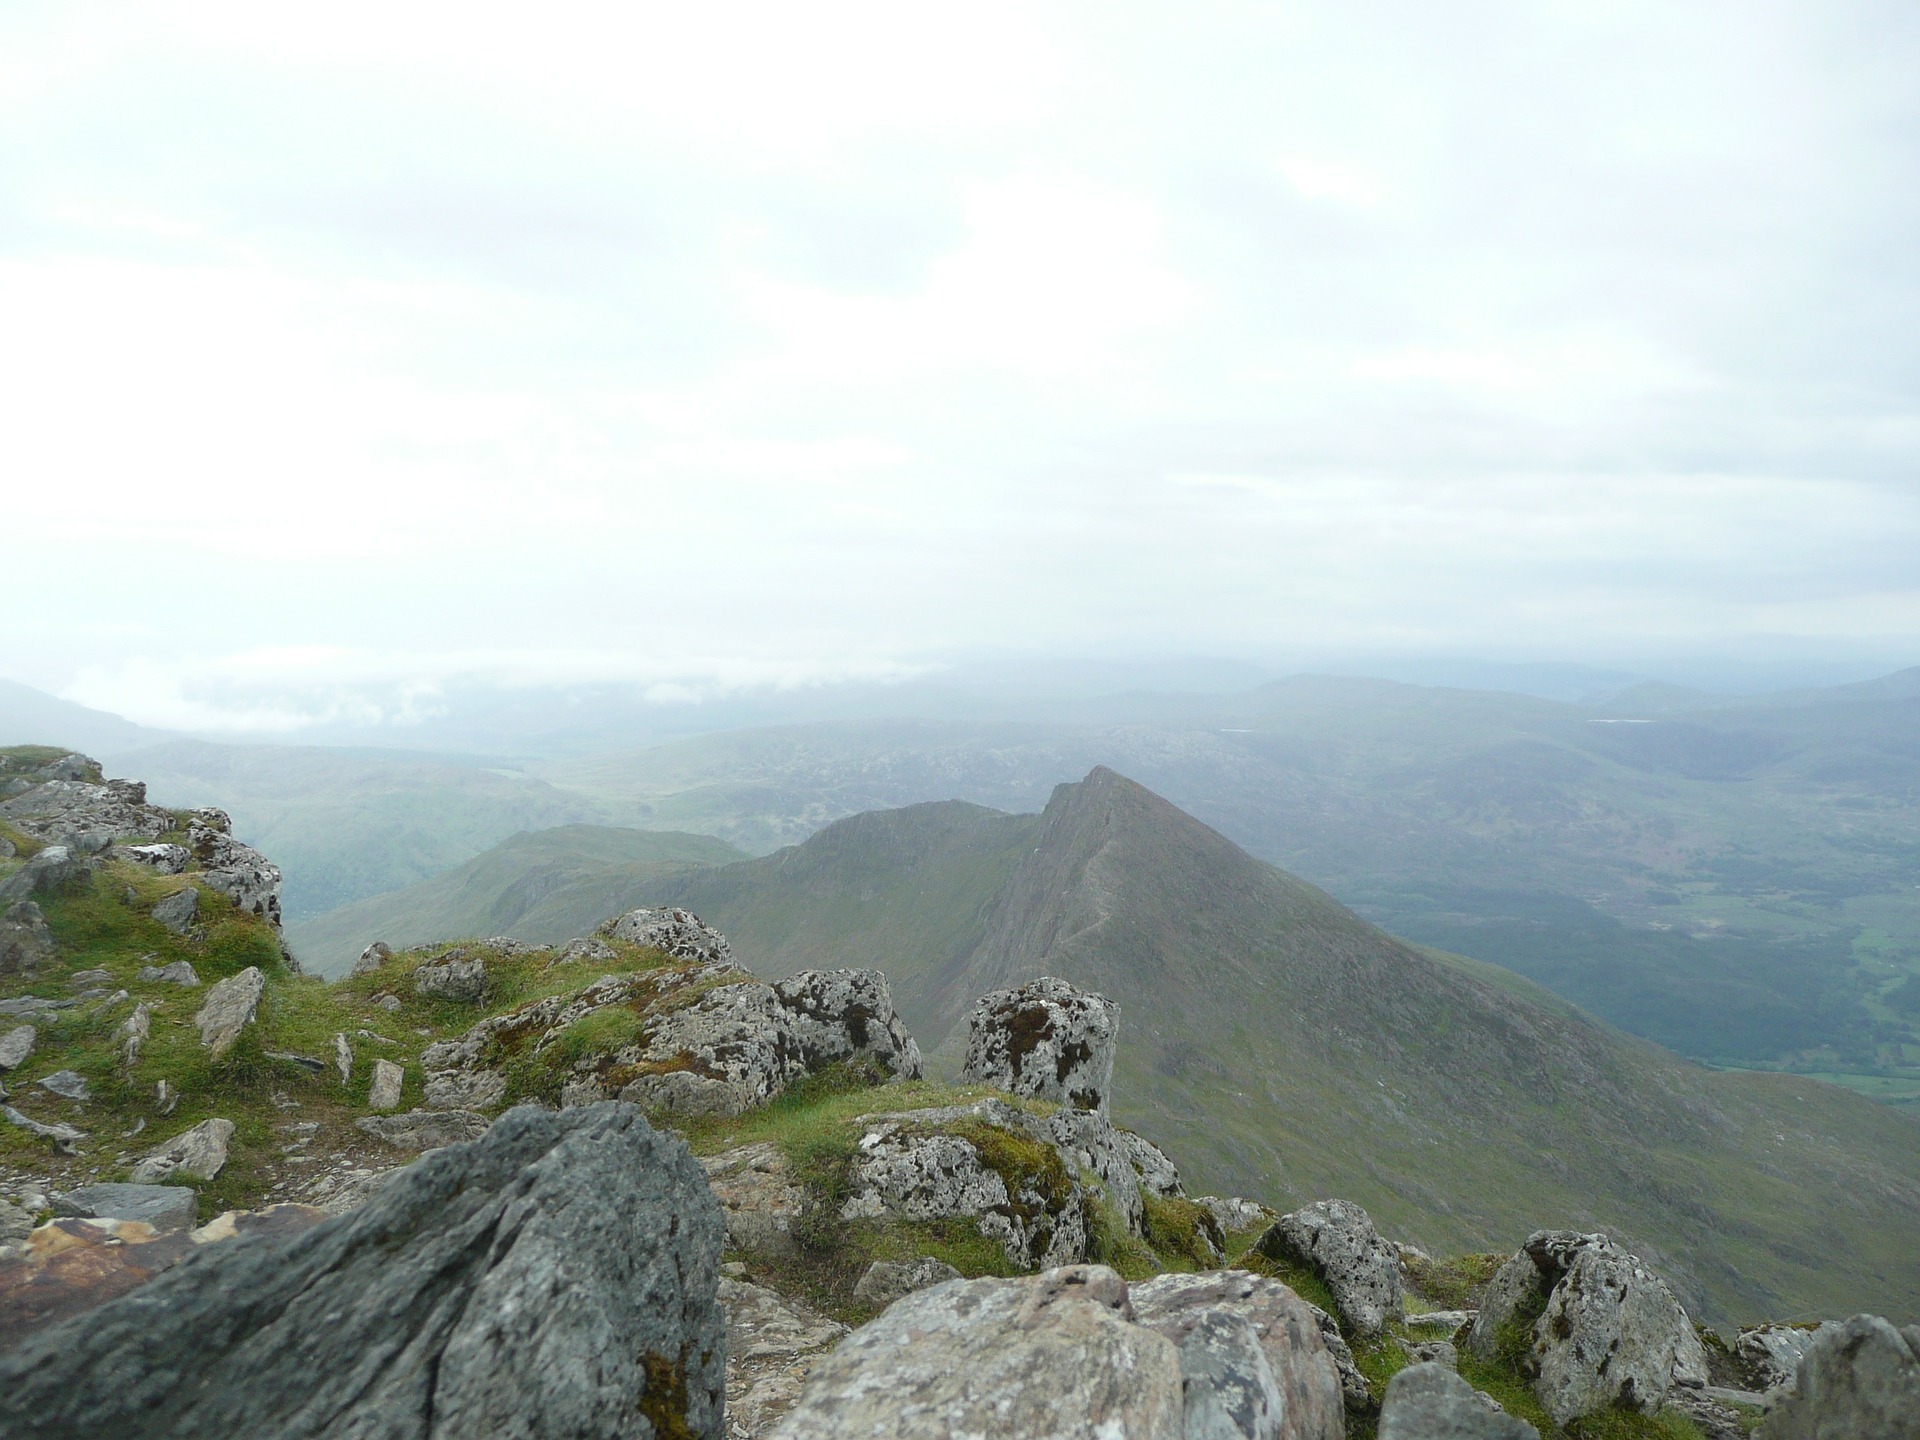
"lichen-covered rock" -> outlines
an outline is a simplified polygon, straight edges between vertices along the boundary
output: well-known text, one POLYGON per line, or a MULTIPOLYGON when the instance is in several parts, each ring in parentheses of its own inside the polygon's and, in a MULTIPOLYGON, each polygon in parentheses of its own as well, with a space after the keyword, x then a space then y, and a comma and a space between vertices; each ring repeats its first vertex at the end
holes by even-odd
POLYGON ((1532 1425, 1506 1414, 1497 1404, 1479 1392, 1448 1367, 1433 1363, 1418 1363, 1399 1371, 1388 1385, 1381 1412, 1378 1432, 1379 1440, 1539 1440, 1539 1432, 1532 1425))
POLYGON ((265 986, 264 976, 257 967, 250 966, 213 986, 193 1020, 201 1031, 201 1041, 215 1059, 222 1056, 231 1048, 246 1025, 254 1021, 265 986))
POLYGON ((442 999, 466 1002, 479 1002, 485 998, 487 986, 486 966, 482 957, 455 950, 416 969, 413 974, 413 988, 417 996, 428 999, 442 999))
POLYGON ((776 1258, 794 1254, 793 1228, 804 1211, 806 1192, 797 1184, 787 1160, 772 1142, 759 1142, 727 1151, 701 1161, 723 1215, 730 1245, 776 1258))
POLYGON ((1120 1149, 1129 1166, 1136 1184, 1147 1192, 1163 1198, 1183 1196, 1184 1190, 1177 1168, 1169 1157, 1156 1145, 1137 1133, 1122 1129, 1117 1132, 1120 1149))
POLYGON ((22 899, 0 908, 0 975, 31 975, 54 956, 54 942, 43 913, 35 902, 22 899))
POLYGON ((355 1121, 356 1127, 397 1149, 417 1152, 435 1149, 479 1138, 487 1132, 490 1123, 486 1117, 470 1112, 455 1110, 416 1110, 404 1114, 366 1116, 355 1121))
POLYGON ((276 1440, 325 1434, 427 1440, 484 1435, 603 1440, 649 1435, 721 1440, 725 1328, 716 1296, 721 1226, 701 1173, 681 1142, 653 1131, 631 1107, 609 1105, 558 1113, 518 1109, 475 1144, 442 1151, 409 1168, 366 1205, 288 1240, 204 1246, 187 1262, 90 1314, 37 1334, 0 1361, 0 1428, 17 1440, 151 1433, 152 1417, 163 1416, 169 1433, 276 1440))
POLYGON ((192 927, 198 915, 199 893, 195 886, 189 885, 168 895, 154 905, 150 913, 153 919, 177 935, 185 935, 192 927))
POLYGON ((1246 1319, 1228 1310, 1214 1308, 1189 1317, 1172 1338, 1178 1346, 1183 1386, 1182 1440, 1283 1440, 1286 1407, 1256 1333, 1246 1319))
POLYGON ((1362 1338, 1377 1336, 1388 1322, 1399 1320, 1405 1311, 1397 1250, 1380 1236, 1367 1212, 1358 1205, 1341 1199, 1313 1203, 1281 1217, 1254 1244, 1259 1253, 1307 1266, 1326 1285, 1335 1302, 1342 1323, 1362 1338))
POLYGON ((375 940, 365 947, 352 968, 350 978, 358 978, 377 971, 382 968, 391 957, 391 949, 384 941, 375 940))
POLYGON ((1860 1315, 1821 1327, 1801 1357, 1792 1387, 1770 1411, 1759 1432, 1763 1440, 1920 1440, 1920 1325, 1900 1330, 1879 1316, 1860 1315))
POLYGON ((854 1299, 882 1309, 908 1294, 963 1277, 960 1271, 951 1265, 932 1256, 924 1256, 909 1262, 874 1261, 853 1288, 854 1299))
POLYGON ((183 959, 164 966, 143 966, 135 977, 137 981, 167 983, 189 988, 198 987, 201 982, 192 965, 183 959))
POLYGON ((505 1076, 495 1071, 481 1069, 477 1070, 446 1070, 430 1072, 425 1079, 424 1098, 428 1108, 443 1110, 475 1110, 491 1108, 503 1103, 508 1085, 505 1076))
POLYGON ((822 1315, 803 1303, 759 1285, 723 1276, 717 1292, 726 1317, 727 1352, 726 1381, 729 1440, 757 1440, 768 1433, 791 1408, 815 1362, 848 1332, 847 1327, 822 1315))
POLYGON ((964 1080, 1081 1109, 1107 1110, 1118 1032, 1118 1006, 1105 997, 1080 990, 1057 978, 1043 977, 1016 988, 991 993, 979 999, 969 1017, 968 1042, 962 1075, 964 1080))
POLYGON ((602 924, 599 934, 658 950, 675 959, 728 966, 734 964, 731 948, 726 938, 689 911, 676 908, 640 908, 602 924))
POLYGON ((1104 1266, 1073 1266, 1022 1279, 955 1281, 909 1295, 851 1336, 815 1366, 795 1407, 773 1433, 780 1440, 839 1440, 848 1436, 888 1436, 900 1440, 1003 1440, 1044 1436, 1051 1440, 1175 1440, 1182 1435, 1182 1392, 1178 1350, 1165 1336, 1130 1322, 1125 1281, 1104 1266))
POLYGON ((1538 1399, 1559 1424, 1615 1406, 1650 1413, 1661 1408, 1676 1381, 1699 1387, 1709 1379, 1706 1355, 1689 1317, 1663 1281, 1630 1253, 1603 1235, 1568 1231, 1537 1231, 1488 1283, 1468 1341, 1482 1359, 1497 1353, 1500 1330, 1524 1313, 1530 1297, 1545 1296, 1545 1308, 1531 1328, 1532 1342, 1527 1363, 1538 1399))
POLYGON ((91 1098, 90 1087, 84 1076, 70 1069, 63 1069, 40 1077, 35 1083, 37 1087, 60 1098, 76 1102, 84 1102, 91 1098))
POLYGON ((878 970, 802 971, 775 984, 773 990, 789 1014, 791 1032, 806 1071, 814 1071, 843 1060, 870 1060, 897 1078, 916 1079, 922 1076, 921 1052, 894 1008, 888 983, 878 970))
POLYGON ((1279 1398, 1277 1429, 1271 1432, 1288 1440, 1341 1440, 1345 1433, 1345 1407, 1340 1371, 1321 1331, 1321 1314, 1280 1281, 1236 1270, 1192 1274, 1166 1274, 1129 1286, 1137 1322, 1165 1334, 1182 1348, 1183 1368, 1187 1368, 1185 1337, 1203 1316, 1226 1313, 1246 1323, 1259 1344, 1279 1398))
POLYGON ((235 1128, 233 1122, 220 1118, 213 1118, 199 1123, 152 1150, 132 1168, 131 1181, 138 1185, 155 1185, 177 1174, 207 1181, 215 1178, 228 1159, 228 1145, 235 1128))
POLYGON ((280 870, 258 851, 232 838, 230 821, 225 812, 208 808, 194 811, 188 827, 188 846, 202 869, 198 879, 228 896, 239 910, 266 920, 278 935, 281 929, 280 870))
POLYGON ((1242 1197, 1196 1196, 1194 1202, 1211 1212, 1224 1234, 1235 1234, 1255 1230, 1264 1230, 1280 1218, 1280 1213, 1265 1204, 1242 1197))
POLYGON ((1790 1385, 1796 1375, 1800 1361, 1821 1326, 1768 1324, 1741 1330, 1733 1346, 1734 1355, 1752 1389, 1764 1391, 1790 1385))
POLYGON ((172 812, 146 804, 145 785, 132 781, 98 781, 76 776, 48 780, 0 804, 0 815, 35 839, 55 842, 87 835, 100 835, 109 840, 158 837, 177 828, 172 812))
POLYGON ((1106 1111, 1061 1107, 1042 1120, 1016 1112, 1028 1130, 1051 1143, 1074 1172, 1090 1175, 1103 1198, 1116 1209, 1133 1235, 1145 1234, 1145 1214, 1140 1177, 1133 1163, 1134 1153, 1127 1143, 1130 1135, 1114 1125, 1106 1111))
POLYGON ((152 869, 163 875, 175 875, 185 872, 193 862, 192 852, 180 845, 169 843, 116 845, 111 852, 113 858, 125 859, 152 869))

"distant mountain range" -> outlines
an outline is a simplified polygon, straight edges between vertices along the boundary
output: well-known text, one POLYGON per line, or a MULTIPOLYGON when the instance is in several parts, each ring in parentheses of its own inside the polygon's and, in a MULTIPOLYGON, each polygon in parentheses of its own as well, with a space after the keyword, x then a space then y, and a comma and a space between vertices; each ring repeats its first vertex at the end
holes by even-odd
MULTIPOLYGON (((934 1063, 953 1062, 967 1008, 981 992, 1047 972, 1109 995, 1123 1006, 1118 1119, 1163 1139, 1196 1188, 1256 1194, 1282 1203, 1341 1193, 1359 1200, 1397 1231, 1441 1250, 1507 1246, 1537 1224, 1618 1228, 1718 1318, 1807 1313, 1865 1304, 1903 1314, 1920 1310, 1920 1123, 1833 1087, 1793 1077, 1712 1072, 1607 1029, 1521 977, 1402 943, 1118 773, 1097 768, 1083 782, 1057 787, 1040 814, 1008 814, 962 802, 924 804, 841 819, 793 849, 731 864, 658 866, 617 881, 604 858, 580 859, 576 876, 508 898, 514 852, 564 867, 567 847, 593 852, 605 836, 580 829, 517 841, 432 892, 447 933, 489 931, 557 939, 578 915, 640 903, 683 903, 727 932, 745 964, 773 978, 810 966, 878 966, 934 1063)), ((367 925, 404 922, 410 903, 396 896, 358 911, 367 925)))

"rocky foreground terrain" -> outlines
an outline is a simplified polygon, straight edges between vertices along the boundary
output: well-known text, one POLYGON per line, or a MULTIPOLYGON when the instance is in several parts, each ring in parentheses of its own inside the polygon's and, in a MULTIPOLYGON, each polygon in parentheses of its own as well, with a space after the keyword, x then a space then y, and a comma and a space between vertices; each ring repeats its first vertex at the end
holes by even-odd
POLYGON ((278 940, 277 873, 212 811, 162 811, 82 757, 18 749, 0 753, 0 1426, 8 1436, 814 1436, 1377 1437, 1920 1437, 1920 1330, 1868 1316, 1720 1335, 1696 1325, 1657 1269, 1606 1234, 1541 1229, 1506 1253, 1438 1259, 1384 1235, 1361 1206, 1329 1197, 1279 1213, 1251 1197, 1188 1196, 1169 1157, 1110 1118, 1122 1016, 1103 996, 1045 977, 977 998, 958 1085, 935 1085, 877 970, 810 970, 769 985, 735 963, 727 939, 683 910, 637 909, 564 946, 478 941, 397 953, 375 943, 336 985, 298 974, 278 940))

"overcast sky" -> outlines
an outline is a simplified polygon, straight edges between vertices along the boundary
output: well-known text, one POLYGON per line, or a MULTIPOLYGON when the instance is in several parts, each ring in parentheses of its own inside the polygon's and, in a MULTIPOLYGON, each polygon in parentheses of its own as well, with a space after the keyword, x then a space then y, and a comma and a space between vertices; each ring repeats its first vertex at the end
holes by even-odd
POLYGON ((833 4, 43 3, 0 0, 0 524, 6 535, 0 673, 159 724, 279 724, 332 695, 426 695, 449 678, 631 678, 683 687, 890 674, 977 649, 1084 654, 1458 653, 1611 662, 1641 654, 1863 646, 1920 663, 1920 25, 1912 3, 1701 3, 833 4))

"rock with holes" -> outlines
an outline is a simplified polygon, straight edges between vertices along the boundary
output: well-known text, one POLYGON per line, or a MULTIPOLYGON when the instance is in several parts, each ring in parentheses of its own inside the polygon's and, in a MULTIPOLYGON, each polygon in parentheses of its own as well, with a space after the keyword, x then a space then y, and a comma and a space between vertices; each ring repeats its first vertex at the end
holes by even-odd
POLYGON ((1497 1352, 1501 1328, 1520 1321, 1544 1295, 1545 1305, 1532 1325, 1528 1366, 1538 1398, 1558 1425, 1614 1407, 1649 1413, 1659 1410, 1676 1382, 1701 1387, 1709 1379, 1706 1354, 1687 1314, 1664 1281, 1630 1253, 1603 1235, 1566 1231, 1537 1231, 1489 1282, 1468 1341, 1475 1354, 1485 1359, 1497 1352))
POLYGON ((649 1435, 721 1440, 726 1326, 716 1296, 722 1227, 701 1172, 681 1141, 652 1130, 631 1106, 604 1105, 557 1113, 516 1109, 476 1143, 444 1150, 406 1169, 364 1206, 292 1237, 213 1246, 120 1299, 34 1336, 0 1361, 0 1428, 15 1440, 154 1433, 157 1416, 170 1434, 281 1440, 324 1434, 427 1440, 484 1435, 602 1440, 649 1435))
POLYGON ((598 932, 602 935, 658 950, 675 959, 711 964, 732 965, 733 957, 730 945, 726 938, 689 911, 671 907, 656 909, 644 908, 631 911, 605 923, 598 932))
POLYGON ((419 998, 473 1002, 482 1001, 486 995, 487 977, 484 959, 457 949, 415 969, 412 979, 413 990, 419 998))
POLYGON ((869 1061, 896 1078, 918 1079, 922 1074, 921 1052, 895 1010, 887 981, 878 970, 802 971, 772 986, 789 1017, 791 1031, 805 1069, 811 1072, 841 1061, 869 1061))
MULTIPOLYGON (((1228 1315, 1246 1326, 1256 1341, 1278 1397, 1275 1426, 1269 1433, 1290 1440, 1340 1440, 1345 1433, 1345 1406, 1340 1372, 1320 1327, 1320 1313, 1283 1283, 1241 1270, 1161 1275, 1129 1287, 1138 1322, 1165 1335, 1181 1347, 1184 1368, 1190 1375, 1189 1338, 1208 1316, 1228 1315)), ((1260 1388, 1256 1373, 1240 1383, 1251 1401, 1260 1388)))
POLYGON ((1759 1433, 1763 1440, 1920 1440, 1920 1325, 1897 1329, 1885 1319, 1859 1314, 1847 1320, 1822 1326, 1800 1358, 1792 1388, 1770 1409, 1759 1433))
POLYGON ((176 935, 185 935, 192 927, 197 917, 199 908, 199 892, 194 886, 189 885, 165 897, 154 905, 150 913, 152 918, 176 935))
POLYGON ((949 1281, 963 1278, 960 1272, 951 1265, 932 1256, 924 1256, 909 1262, 874 1261, 853 1288, 853 1298, 883 1309, 906 1295, 949 1281))
POLYGON ((37 903, 23 899, 0 907, 0 976, 17 975, 31 976, 54 955, 54 942, 43 913, 37 903))
POLYGON ((964 1219, 983 1236, 998 1243, 1013 1264, 1025 1268, 1060 1265, 1086 1258, 1089 1193, 1055 1148, 1027 1117, 999 1100, 976 1104, 864 1117, 840 1215, 846 1221, 892 1216, 913 1221, 964 1219))
POLYGON ((815 1366, 795 1407, 773 1433, 780 1440, 839 1440, 848 1436, 887 1436, 897 1440, 1004 1440, 1044 1436, 1051 1440, 1178 1440, 1184 1429, 1179 1350, 1169 1339, 1131 1321, 1125 1281, 1104 1266, 1071 1266, 1020 1279, 955 1281, 909 1295, 851 1336, 815 1366))
POLYGON ((1132 1163, 1134 1153, 1128 1146, 1129 1133, 1115 1127, 1106 1111, 1061 1107, 1040 1121, 1019 1112, 1029 1129, 1055 1147, 1072 1171, 1090 1177, 1103 1199, 1115 1209, 1133 1235, 1145 1234, 1145 1210, 1141 1180, 1132 1163))
POLYGON ((1281 1217, 1254 1244, 1259 1253, 1304 1265, 1325 1283, 1336 1304, 1341 1322, 1363 1339, 1379 1335, 1387 1323, 1399 1320, 1405 1311, 1397 1250, 1381 1237, 1364 1208, 1349 1201, 1331 1200, 1314 1203, 1281 1217))
POLYGON ((201 1033, 201 1042, 215 1058, 224 1055, 235 1043, 245 1026, 253 1022, 265 987, 265 978, 257 967, 250 966, 213 986, 194 1019, 201 1033))
POLYGON ((1476 1390, 1449 1367, 1433 1363, 1415 1363, 1397 1373, 1389 1383, 1381 1412, 1378 1430, 1379 1440, 1539 1440, 1538 1431, 1530 1424, 1506 1414, 1496 1403, 1476 1390))
POLYGON ((968 1042, 962 1075, 964 1080, 1081 1109, 1107 1110, 1118 1031, 1118 1006, 1105 997, 1080 990, 1057 978, 1044 977, 1015 988, 994 992, 979 999, 969 1017, 968 1042))
POLYGON ((1122 1153, 1139 1188, 1162 1198, 1182 1196, 1184 1191, 1178 1171, 1171 1159, 1155 1144, 1132 1131, 1119 1130, 1118 1140, 1122 1153))
POLYGON ((131 1181, 139 1185, 155 1185, 175 1176, 207 1180, 215 1178, 226 1163, 229 1143, 235 1128, 233 1122, 219 1117, 201 1122, 152 1150, 132 1168, 131 1181))
POLYGON ((701 1162, 723 1214, 730 1246, 774 1257, 789 1257, 796 1252, 793 1230, 804 1210, 806 1194, 795 1178, 790 1164, 773 1142, 757 1142, 706 1158, 701 1162))

